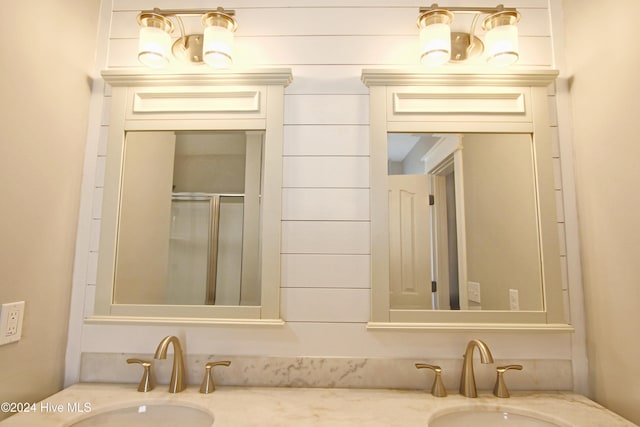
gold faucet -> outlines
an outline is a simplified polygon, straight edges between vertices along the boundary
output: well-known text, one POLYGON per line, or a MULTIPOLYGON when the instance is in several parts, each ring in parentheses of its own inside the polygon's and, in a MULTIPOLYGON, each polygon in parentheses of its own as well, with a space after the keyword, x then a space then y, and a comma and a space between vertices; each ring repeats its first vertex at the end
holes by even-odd
POLYGON ((511 369, 522 370, 524 366, 517 364, 512 365, 500 366, 496 368, 497 374, 496 382, 494 387, 493 394, 500 398, 509 398, 510 394, 506 386, 504 379, 504 372, 511 369))
POLYGON ((447 395, 446 389, 443 383, 442 376, 442 370, 440 366, 432 365, 424 363, 415 363, 415 367, 418 369, 422 369, 425 368, 433 370, 435 374, 433 385, 431 391, 432 395, 436 397, 446 397, 447 395))
POLYGON ((169 393, 175 393, 183 391, 186 387, 186 379, 181 346, 179 340, 176 336, 167 336, 159 343, 154 356, 155 359, 166 359, 168 347, 171 342, 173 344, 174 354, 173 367, 169 387, 169 393))
POLYGON ((481 362, 485 364, 494 362, 492 355, 487 345, 482 341, 478 339, 472 339, 467 345, 463 361, 462 371, 460 385, 460 393, 465 396, 473 398, 477 397, 477 391, 475 381, 473 366, 473 350, 477 347, 480 353, 481 358, 481 362))
POLYGON ((130 358, 125 361, 129 364, 134 363, 139 364, 143 367, 143 375, 141 379, 137 390, 140 392, 146 392, 150 391, 155 387, 156 383, 155 377, 153 373, 151 362, 135 358, 130 358))
POLYGON ((206 394, 211 393, 215 390, 215 382, 213 376, 212 368, 216 366, 230 366, 231 362, 229 361, 219 361, 215 362, 210 362, 205 365, 205 375, 200 388, 200 393, 206 394))

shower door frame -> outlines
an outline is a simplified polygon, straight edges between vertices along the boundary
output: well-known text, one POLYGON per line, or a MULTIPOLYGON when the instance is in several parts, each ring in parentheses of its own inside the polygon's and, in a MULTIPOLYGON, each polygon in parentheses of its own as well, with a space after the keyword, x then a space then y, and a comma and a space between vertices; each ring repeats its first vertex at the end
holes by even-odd
POLYGON ((217 284, 219 224, 220 216, 220 199, 224 197, 240 197, 244 199, 245 194, 223 193, 180 192, 172 194, 172 202, 177 201, 209 201, 209 214, 208 253, 207 257, 208 261, 206 281, 207 286, 205 294, 205 305, 215 305, 217 284))

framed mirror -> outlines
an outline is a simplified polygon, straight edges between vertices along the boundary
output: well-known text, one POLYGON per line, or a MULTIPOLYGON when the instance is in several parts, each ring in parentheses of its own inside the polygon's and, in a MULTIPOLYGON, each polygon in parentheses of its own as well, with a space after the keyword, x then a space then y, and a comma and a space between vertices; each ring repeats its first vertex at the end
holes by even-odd
POLYGON ((292 78, 289 69, 236 73, 194 74, 148 74, 131 71, 107 71, 102 76, 112 85, 112 92, 98 265, 95 311, 89 322, 179 323, 237 323, 282 324, 279 314, 283 91, 292 78))
POLYGON ((264 131, 129 131, 125 137, 119 208, 113 302, 119 304, 260 306, 260 202, 262 190, 262 155, 264 131))
POLYGON ((388 138, 389 237, 390 245, 390 305, 392 309, 475 310, 514 310, 543 311, 543 295, 535 178, 532 138, 530 134, 461 134, 389 133, 388 138))
POLYGON ((564 320, 560 257, 551 150, 551 138, 546 86, 552 83, 557 73, 553 71, 535 71, 523 73, 473 74, 460 70, 447 74, 425 71, 363 70, 363 80, 370 90, 371 219, 372 239, 372 303, 370 328, 499 329, 571 330, 564 320))

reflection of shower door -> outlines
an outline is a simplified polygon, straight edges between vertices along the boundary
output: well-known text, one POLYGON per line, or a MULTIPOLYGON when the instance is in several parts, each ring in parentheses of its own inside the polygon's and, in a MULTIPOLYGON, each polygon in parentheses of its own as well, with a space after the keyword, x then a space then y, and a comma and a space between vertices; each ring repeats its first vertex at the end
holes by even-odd
POLYGON ((167 289, 168 303, 191 305, 211 304, 226 305, 238 305, 240 297, 242 254, 243 195, 198 194, 180 193, 172 197, 169 255, 168 290, 167 289))

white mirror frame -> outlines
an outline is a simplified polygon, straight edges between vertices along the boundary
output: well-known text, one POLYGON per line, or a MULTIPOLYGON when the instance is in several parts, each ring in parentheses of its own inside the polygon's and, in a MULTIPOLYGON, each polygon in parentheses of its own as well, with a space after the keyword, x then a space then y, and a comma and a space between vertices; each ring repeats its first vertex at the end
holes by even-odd
POLYGON ((365 69, 362 73, 362 80, 369 88, 370 126, 371 242, 371 320, 367 327, 371 329, 503 330, 534 330, 564 332, 574 330, 565 322, 560 261, 560 253, 552 161, 550 120, 547 87, 553 83, 558 74, 556 70, 477 72, 450 69, 445 72, 420 69, 399 70, 365 69), (409 133, 531 133, 534 146, 544 307, 542 311, 489 311, 404 310, 391 308, 389 294, 389 223, 387 168, 387 135, 392 132, 409 133))
POLYGON ((111 87, 111 105, 109 118, 108 141, 94 316, 85 319, 89 323, 121 323, 198 324, 205 323, 282 324, 279 309, 280 285, 281 203, 284 89, 292 80, 291 69, 271 69, 236 72, 197 73, 174 74, 132 70, 107 70, 102 73, 103 78, 111 87), (209 306, 113 304, 118 216, 125 134, 129 131, 164 131, 197 130, 229 130, 264 131, 263 188, 261 226, 261 306, 209 306))

